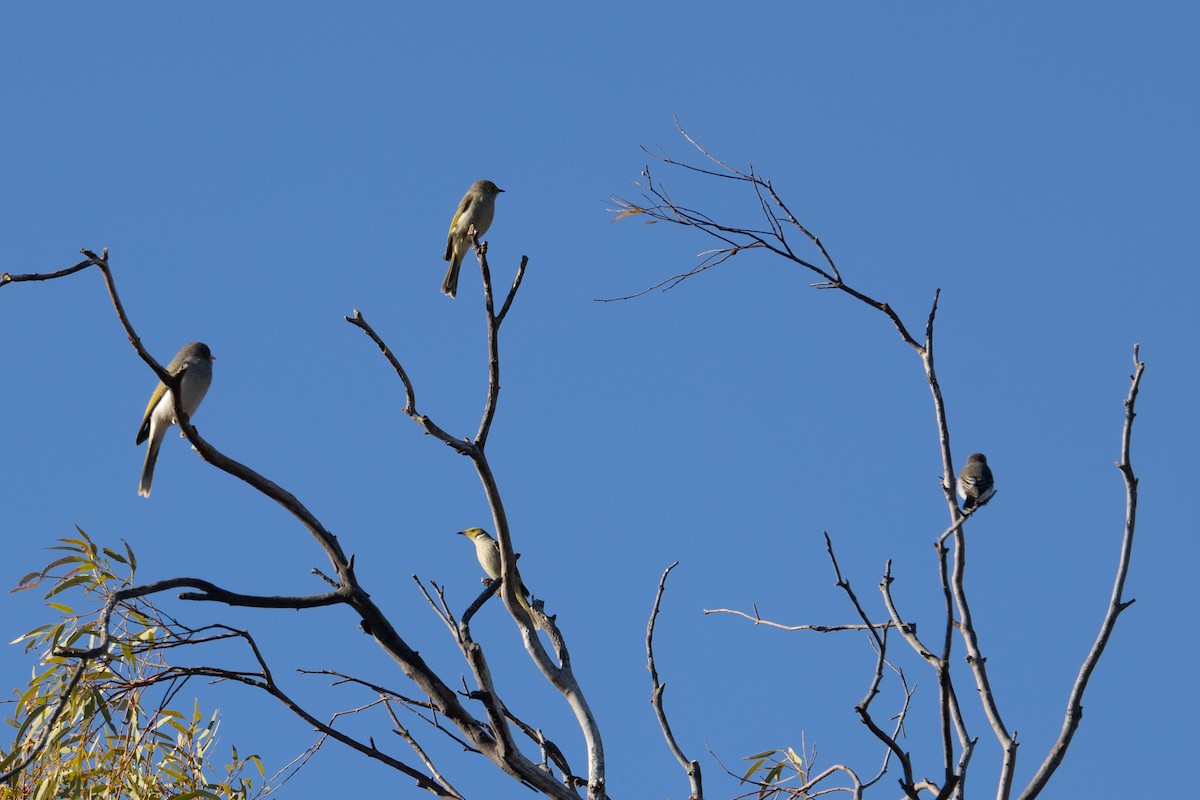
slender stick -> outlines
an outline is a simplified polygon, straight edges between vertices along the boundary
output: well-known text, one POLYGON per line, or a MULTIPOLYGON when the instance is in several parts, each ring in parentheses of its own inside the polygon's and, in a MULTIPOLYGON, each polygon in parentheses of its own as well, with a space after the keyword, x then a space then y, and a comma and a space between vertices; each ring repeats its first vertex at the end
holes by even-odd
POLYGON ((678 744, 672 731, 664 709, 663 696, 666 686, 660 682, 653 651, 653 637, 657 618, 668 575, 680 563, 676 561, 666 568, 660 579, 648 623, 646 637, 647 667, 651 674, 652 682, 651 704, 654 709, 659 724, 667 743, 668 747, 687 775, 690 786, 690 800, 703 800, 702 775, 701 767, 698 761, 688 759, 678 744))

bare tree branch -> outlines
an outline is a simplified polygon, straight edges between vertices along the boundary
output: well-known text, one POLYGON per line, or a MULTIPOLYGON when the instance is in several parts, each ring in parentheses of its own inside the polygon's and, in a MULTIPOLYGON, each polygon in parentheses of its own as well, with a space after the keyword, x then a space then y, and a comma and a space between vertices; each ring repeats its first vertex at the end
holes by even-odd
POLYGON ((359 310, 355 309, 352 316, 343 318, 349 323, 361 329, 374 341, 400 378, 405 389, 406 402, 403 411, 429 434, 465 456, 467 452, 466 442, 453 437, 416 409, 415 389, 411 380, 402 366, 392 352, 366 320, 359 310))
MULTIPOLYGON (((123 308, 105 250, 100 255, 84 250, 88 265, 95 265, 100 271, 120 322, 137 353, 173 393, 179 428, 205 461, 242 480, 281 505, 301 522, 325 552, 331 563, 336 577, 334 592, 317 600, 291 598, 292 603, 315 604, 343 601, 359 614, 363 627, 430 700, 436 711, 452 722, 472 745, 482 752, 497 755, 497 742, 489 728, 470 715, 457 696, 404 640, 358 582, 353 570, 353 559, 346 556, 336 539, 297 498, 249 468, 225 456, 201 437, 180 405, 180 376, 169 375, 145 350, 123 308)), ((573 800, 577 795, 554 781, 551 776, 523 757, 513 757, 508 767, 523 781, 552 797, 573 800)), ((602 750, 597 746, 590 751, 600 755, 599 773, 593 773, 590 791, 600 791, 590 800, 603 800, 602 750)), ((332 737, 370 754, 375 749, 331 732, 332 737)), ((509 571, 514 561, 506 527, 497 533, 507 546, 509 571)), ((41 279, 65 276, 85 268, 79 267, 48 274, 41 279)), ((298 706, 288 700, 286 705, 307 721, 312 722, 298 706)), ((403 375, 412 409, 411 384, 403 375)), ((436 782, 426 780, 437 792, 444 791, 436 782)), ((224 599, 247 599, 227 592, 224 599)), ((499 499, 493 483, 490 500, 499 499)), ((594 727, 595 722, 587 711, 586 722, 594 727)), ((443 440, 454 447, 455 441, 446 435, 443 440)), ((588 737, 598 743, 598 732, 588 737)), ((371 335, 388 355, 377 336, 371 335)), ((580 708, 579 695, 572 706, 580 708)), ((223 672, 230 679, 245 680, 223 672)), ((153 587, 145 591, 157 591, 162 587, 153 587)), ((509 596, 510 611, 515 603, 509 596)), ((370 334, 369 326, 359 325, 370 334)), ((483 451, 476 451, 481 460, 483 451)))
POLYGON ((702 773, 699 762, 687 759, 672 733, 663 705, 663 696, 666 686, 660 682, 655 662, 653 648, 653 635, 668 574, 680 563, 676 561, 667 567, 660 579, 648 623, 646 637, 647 667, 651 674, 652 682, 651 704, 654 709, 661 730, 672 753, 689 778, 691 800, 703 800, 702 773))
POLYGON ((440 773, 427 754, 407 728, 401 724, 392 707, 385 699, 384 705, 395 726, 395 732, 406 741, 423 762, 430 774, 447 792, 447 796, 459 800, 463 800, 461 793, 440 773))
MULTIPOLYGON (((252 636, 246 631, 235 631, 249 647, 260 669, 260 673, 248 673, 203 666, 169 667, 158 676, 154 677, 145 685, 178 676, 201 676, 232 681, 263 690, 283 704, 287 709, 322 733, 371 758, 387 765, 413 778, 419 787, 441 797, 456 798, 434 779, 402 761, 381 751, 372 743, 364 743, 333 727, 332 722, 323 722, 294 700, 278 686, 265 659, 252 636)), ((334 719, 346 712, 339 712, 334 719)))
POLYGON ((43 281, 61 278, 82 270, 93 264, 93 259, 89 257, 73 266, 49 273, 11 274, 7 272, 0 273, 0 288, 9 283, 32 281, 43 281))
POLYGON ((226 591, 206 581, 188 577, 167 579, 116 591, 109 595, 100 614, 97 634, 98 644, 91 648, 81 649, 62 647, 56 649, 55 654, 61 657, 89 659, 101 656, 108 650, 111 642, 111 619, 116 606, 129 600, 144 597, 184 586, 200 589, 200 593, 181 593, 179 598, 191 600, 210 600, 237 606, 264 608, 311 608, 347 602, 345 592, 334 592, 323 595, 303 597, 277 597, 244 595, 226 591))
MULTIPOLYGON (((488 391, 486 396, 485 407, 475 439, 477 449, 481 452, 485 447, 496 412, 499 398, 499 331, 501 320, 494 312, 493 290, 490 270, 486 256, 487 250, 486 244, 480 245, 476 239, 475 244, 480 264, 484 293, 487 322, 488 365, 488 391)), ((528 259, 523 259, 513 287, 504 306, 510 305, 528 259)), ((502 574, 508 575, 508 570, 502 570, 502 574)), ((519 587, 513 587, 514 591, 519 587)))
MULTIPOLYGON (((1011 792, 1018 748, 1003 719, 989 676, 965 589, 966 557, 965 524, 974 514, 961 510, 955 497, 955 470, 946 407, 935 365, 935 326, 940 290, 936 290, 925 325, 924 342, 917 342, 892 306, 848 285, 825 246, 796 218, 770 182, 755 172, 754 165, 742 171, 715 157, 692 138, 676 120, 681 135, 713 166, 700 167, 642 148, 657 162, 750 188, 763 222, 755 226, 727 224, 678 202, 653 176, 648 166, 642 173, 642 201, 616 199, 616 219, 635 217, 692 228, 716 242, 693 270, 669 277, 647 289, 670 288, 689 277, 749 250, 764 249, 818 276, 814 288, 839 290, 882 313, 890 320, 900 336, 920 357, 932 398, 942 461, 942 488, 950 519, 949 528, 936 540, 943 594, 946 599, 941 656, 917 640, 916 631, 900 629, 911 646, 937 670, 940 699, 942 756, 947 777, 938 793, 964 797, 966 770, 977 742, 966 733, 950 670, 955 630, 966 645, 966 658, 986 716, 1003 752, 997 800, 1007 800, 1011 792), (818 258, 805 260, 788 240, 788 231, 798 231, 816 250, 818 258), (947 540, 953 540, 953 555, 946 546, 947 540), (955 761, 955 734, 960 750, 955 761)), ((1036 783, 1049 776, 1076 725, 1074 705, 1070 705, 1060 741, 1039 772, 1036 783)), ((1100 654, 1100 648, 1084 663, 1076 689, 1080 694, 1100 654)), ((1120 599, 1114 601, 1098 642, 1104 642, 1115 616, 1122 608, 1120 599)), ((760 624, 770 623, 755 616, 718 608, 723 613, 737 613, 760 624)), ((891 598, 886 596, 894 622, 900 621, 891 598)), ((801 630, 823 630, 823 626, 796 626, 801 630)), ((1126 485, 1136 486, 1129 468, 1126 485)), ((1129 500, 1129 519, 1133 519, 1134 500, 1129 500)), ((865 619, 874 637, 879 629, 865 619)), ((1120 572, 1122 582, 1127 558, 1123 557, 1120 572)), ((1127 489, 1128 497, 1136 499, 1132 489, 1127 489)))
MULTIPOLYGON (((878 693, 886 660, 886 627, 882 633, 869 626, 868 630, 874 642, 878 655, 873 676, 866 694, 855 709, 861 720, 868 728, 896 757, 900 763, 904 774, 899 783, 906 796, 912 800, 919 800, 914 785, 913 771, 910 757, 898 744, 894 735, 889 735, 875 723, 869 712, 869 706, 878 693)), ((836 576, 836 585, 846 593, 856 611, 865 624, 871 626, 869 618, 861 605, 848 580, 843 577, 834 552, 829 534, 825 531, 824 536, 828 553, 836 576)))
POLYGON ((748 186, 755 192, 769 229, 765 231, 721 224, 701 213, 674 203, 664 191, 654 183, 648 166, 642 172, 645 203, 637 203, 617 197, 612 198, 617 207, 615 220, 637 215, 645 215, 653 221, 669 223, 693 228, 721 242, 724 246, 710 252, 697 268, 666 280, 626 298, 609 298, 615 300, 635 297, 664 285, 670 288, 686 279, 747 250, 764 249, 816 274, 822 280, 812 285, 816 288, 839 290, 883 313, 890 319, 905 343, 921 354, 923 348, 911 335, 898 315, 888 303, 877 300, 845 283, 832 258, 820 240, 799 222, 769 181, 756 174, 752 166, 746 173, 730 167, 717 159, 693 140, 675 120, 680 132, 699 152, 725 169, 727 173, 717 173, 647 152, 663 163, 703 174, 729 179, 748 186), (826 266, 822 267, 797 255, 784 233, 784 223, 800 232, 818 250, 826 266))
POLYGON ((506 298, 501 310, 496 316, 496 322, 497 328, 502 323, 510 308, 522 281, 528 261, 528 256, 523 255, 512 285, 506 298))
MULTIPOLYGON (((480 426, 473 441, 453 439, 415 411, 415 391, 403 368, 382 340, 357 312, 346 320, 365 331, 380 348, 405 384, 407 401, 404 412, 426 431, 471 461, 482 484, 492 513, 501 564, 500 593, 506 608, 517 623, 526 652, 550 684, 561 693, 575 716, 586 743, 588 755, 588 800, 603 800, 607 796, 603 747, 598 724, 574 675, 565 643, 552 618, 547 618, 547 628, 560 663, 555 664, 538 635, 533 621, 520 603, 518 582, 508 579, 514 574, 516 562, 511 533, 497 483, 485 453, 487 438, 497 409, 500 387, 499 328, 519 289, 527 259, 524 259, 499 315, 494 312, 493 291, 486 244, 473 237, 484 288, 488 345, 488 387, 480 426)), ((497 737, 496 742, 480 748, 503 770, 514 770, 545 792, 543 785, 529 778, 527 768, 537 769, 513 744, 498 705, 487 699, 493 693, 490 673, 479 645, 470 639, 466 615, 459 625, 460 646, 480 686, 479 699, 484 699, 489 721, 497 737)))
POLYGON ((1124 403, 1125 413, 1122 431, 1120 460, 1116 465, 1120 471, 1125 485, 1126 497, 1126 512, 1117 570, 1107 610, 1094 643, 1082 665, 1069 697, 1063 724, 1059 735, 1036 774, 1020 795, 1020 800, 1031 800, 1039 795, 1062 761, 1082 718, 1082 699, 1091 676, 1097 665, 1111 636, 1119 615, 1133 604, 1134 600, 1123 600, 1124 588, 1132 552, 1138 501, 1138 480, 1132 467, 1131 450, 1133 423, 1136 416, 1135 406, 1145 365, 1139 356, 1140 346, 1135 344, 1133 348, 1134 371, 1130 378, 1130 387, 1124 403))
POLYGON ((725 609, 704 609, 703 614, 725 613, 743 617, 755 623, 788 631, 801 631, 805 630, 822 633, 849 631, 857 631, 890 627, 900 627, 909 628, 915 631, 915 625, 908 623, 898 623, 894 620, 889 620, 877 623, 864 624, 814 625, 810 624, 794 625, 786 625, 765 619, 760 616, 756 606, 753 615, 739 610, 725 609))

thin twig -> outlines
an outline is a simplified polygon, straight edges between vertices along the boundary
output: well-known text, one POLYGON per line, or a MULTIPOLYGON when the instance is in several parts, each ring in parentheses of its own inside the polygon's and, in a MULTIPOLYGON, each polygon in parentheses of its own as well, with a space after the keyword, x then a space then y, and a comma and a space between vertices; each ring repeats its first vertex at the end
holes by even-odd
POLYGON ((528 255, 523 255, 519 264, 514 280, 503 305, 500 311, 496 316, 496 322, 497 328, 502 323, 510 308, 523 279, 528 262, 528 255))
MULTIPOLYGON (((855 708, 861 720, 868 728, 896 757, 900 764, 904 774, 899 782, 902 789, 910 800, 919 800, 913 785, 914 781, 911 760, 908 754, 900 747, 895 738, 884 731, 876 724, 869 712, 869 707, 873 699, 878 693, 886 660, 886 628, 881 632, 872 627, 868 630, 875 644, 878 655, 874 672, 866 694, 855 708)), ((835 572, 837 586, 845 592, 861 619, 869 626, 870 620, 853 590, 848 580, 843 577, 835 555, 830 535, 825 531, 824 536, 828 554, 835 572)))
POLYGON ((90 257, 67 268, 48 273, 11 274, 7 272, 0 273, 0 288, 9 283, 51 280, 67 276, 93 265, 93 259, 90 257))
POLYGON ((763 625, 789 631, 810 631, 822 633, 850 631, 858 631, 891 627, 904 627, 915 631, 915 625, 891 620, 877 623, 863 624, 814 625, 810 624, 794 625, 786 625, 761 618, 756 607, 754 615, 738 610, 719 608, 717 609, 703 609, 704 614, 726 613, 740 616, 753 622, 757 625, 763 625))
POLYGON ((691 800, 703 800, 702 777, 701 767, 698 761, 688 759, 680 747, 672 731, 663 706, 663 696, 666 686, 660 682, 653 651, 653 635, 668 574, 680 563, 676 561, 667 567, 660 579, 648 623, 646 636, 647 668, 651 672, 652 683, 651 704, 654 709, 660 728, 672 753, 689 778, 691 800))
POLYGON ((430 774, 447 791, 447 796, 459 800, 463 800, 463 796, 441 773, 436 767, 428 755, 408 729, 402 725, 390 704, 384 699, 384 705, 395 726, 395 732, 408 743, 425 765, 430 774))
POLYGON ((278 597, 243 595, 226 591, 206 581, 187 577, 180 577, 158 581, 115 591, 108 596, 99 617, 96 634, 97 644, 91 648, 81 649, 62 647, 56 649, 55 656, 88 659, 96 658, 106 653, 111 643, 111 619, 116 606, 129 600, 143 597, 181 587, 201 588, 201 593, 181 593, 181 599, 210 600, 237 606, 264 608, 311 608, 346 602, 345 594, 338 592, 308 597, 278 597))
POLYGON ((405 389, 406 402, 403 411, 429 434, 464 455, 468 453, 470 444, 455 438, 438 426, 428 417, 418 412, 416 408, 415 389, 409 376, 391 350, 368 322, 358 309, 354 309, 352 316, 343 318, 348 322, 364 331, 379 348, 384 356, 400 378, 405 389))

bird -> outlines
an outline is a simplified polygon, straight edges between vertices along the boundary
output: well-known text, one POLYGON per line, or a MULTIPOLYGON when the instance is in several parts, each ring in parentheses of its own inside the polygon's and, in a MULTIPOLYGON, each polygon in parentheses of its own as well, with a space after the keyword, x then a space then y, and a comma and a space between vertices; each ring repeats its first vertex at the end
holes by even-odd
MULTIPOLYGON (((141 475, 138 494, 146 498, 150 495, 154 472, 159 450, 168 428, 177 422, 172 394, 160 380, 149 400, 135 442, 138 446, 149 439, 148 445, 141 475)), ((189 418, 195 413, 208 390, 212 379, 212 362, 215 358, 206 344, 199 342, 192 342, 183 346, 165 368, 173 377, 182 374, 181 382, 182 406, 189 418)))
MULTIPOLYGON (((477 559, 487 576, 493 580, 499 578, 501 573, 501 562, 499 546, 496 540, 485 530, 476 527, 457 532, 457 534, 467 536, 475 545, 477 559)), ((536 628, 542 627, 538 616, 533 613, 527 598, 529 592, 522 582, 514 564, 512 577, 516 580, 518 589, 517 596, 518 601, 529 615, 536 628)))
POLYGON ((473 248, 469 236, 470 227, 474 226, 477 237, 482 237, 490 227, 494 217, 496 195, 505 191, 489 180, 479 180, 472 184, 460 202, 450 225, 444 258, 450 264, 441 288, 442 293, 452 298, 456 297, 459 273, 464 256, 473 248))
POLYGON ((989 502, 995 491, 994 479, 985 455, 981 453, 974 453, 969 456, 966 464, 961 471, 958 482, 958 495, 964 499, 963 510, 970 511, 989 502))

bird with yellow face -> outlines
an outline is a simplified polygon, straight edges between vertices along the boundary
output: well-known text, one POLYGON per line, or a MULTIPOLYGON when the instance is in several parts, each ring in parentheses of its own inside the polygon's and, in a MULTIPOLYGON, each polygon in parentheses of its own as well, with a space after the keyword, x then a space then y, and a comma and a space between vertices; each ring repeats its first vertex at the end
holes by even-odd
MULTIPOLYGON (((498 542, 486 531, 477 527, 457 532, 469 538, 474 544, 478 561, 487 576, 493 580, 499 578, 501 573, 501 560, 498 542)), ((512 578, 516 581, 518 591, 517 596, 518 601, 529 615, 536 628, 542 628, 538 615, 534 614, 527 598, 529 594, 520 577, 514 565, 512 578)))

